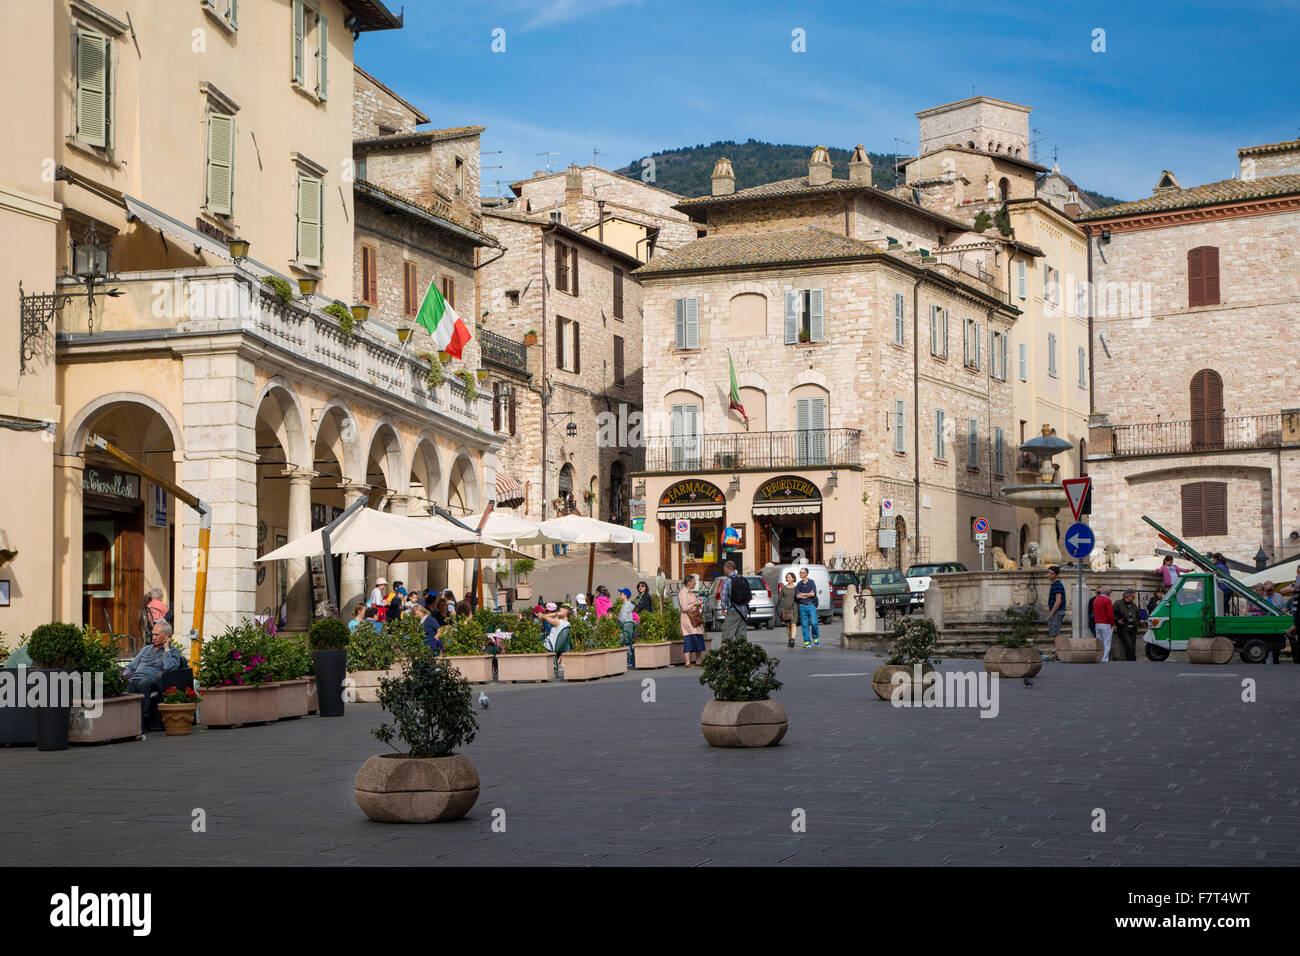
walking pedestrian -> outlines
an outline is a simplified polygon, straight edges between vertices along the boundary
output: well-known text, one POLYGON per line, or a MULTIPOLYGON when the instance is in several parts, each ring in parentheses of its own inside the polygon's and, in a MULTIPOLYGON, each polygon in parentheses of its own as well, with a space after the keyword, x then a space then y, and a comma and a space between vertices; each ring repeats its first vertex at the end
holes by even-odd
POLYGON ((1112 601, 1109 596, 1110 588, 1104 585, 1099 588, 1095 599, 1094 608, 1095 621, 1094 632, 1097 639, 1101 640, 1103 647, 1102 661, 1107 663, 1110 659, 1111 643, 1115 621, 1112 601))
POLYGON ((796 578, 793 572, 786 572, 784 583, 780 585, 778 596, 781 618, 786 627, 787 635, 787 646, 791 648, 795 646, 794 634, 798 609, 795 593, 796 578))
POLYGON ((1048 602, 1048 636, 1054 638, 1059 637, 1066 609, 1066 594, 1064 585, 1060 578, 1060 566, 1053 565, 1048 568, 1049 589, 1048 602))
POLYGON ((681 615, 680 627, 684 642, 683 650, 686 668, 700 664, 705 651, 703 627, 703 616, 701 610, 701 598, 695 593, 698 577, 692 573, 684 580, 682 588, 678 591, 677 600, 681 615))
POLYGON ((1136 603, 1134 590, 1128 589, 1123 593, 1122 600, 1113 607, 1115 622, 1115 634, 1125 656, 1124 660, 1136 661, 1136 640, 1141 621, 1139 608, 1136 603))
POLYGON ((819 635, 818 596, 816 583, 810 579, 807 567, 801 567, 799 571, 799 579, 795 587, 795 596, 798 608, 798 613, 804 648, 820 645, 819 635))
POLYGON ((721 639, 723 641, 745 637, 751 590, 749 584, 737 571, 733 561, 728 560, 723 565, 724 577, 719 586, 719 609, 723 616, 722 632, 721 639))
POLYGON ((420 617, 425 645, 436 654, 441 654, 444 644, 438 637, 440 628, 432 615, 424 605, 417 605, 417 613, 420 617))

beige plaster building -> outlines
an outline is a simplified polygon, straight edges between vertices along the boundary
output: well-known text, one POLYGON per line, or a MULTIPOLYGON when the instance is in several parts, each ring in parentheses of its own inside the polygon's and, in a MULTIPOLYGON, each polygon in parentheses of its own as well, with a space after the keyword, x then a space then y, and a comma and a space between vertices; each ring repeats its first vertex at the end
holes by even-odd
MULTIPOLYGON (((144 591, 161 586, 175 609, 178 634, 191 628, 198 516, 149 483, 85 449, 88 434, 103 436, 204 500, 212 509, 206 633, 268 609, 296 629, 308 623, 320 576, 306 565, 261 566, 255 557, 312 528, 360 497, 396 511, 430 500, 476 509, 495 478, 489 398, 470 400, 459 381, 427 389, 426 367, 383 321, 351 324, 321 307, 355 302, 353 131, 353 35, 400 26, 401 20, 376 0, 250 0, 159 4, 129 25, 125 3, 53 0, 45 14, 30 13, 32 31, 10 62, 30 62, 29 75, 48 75, 55 90, 40 149, 52 157, 52 182, 38 188, 26 163, 4 183, 39 198, 23 221, 45 222, 47 245, 18 261, 25 292, 77 292, 98 258, 95 303, 71 298, 51 313, 45 366, 19 387, 51 380, 25 417, 37 421, 58 407, 49 468, 30 472, 20 500, 32 502, 16 545, 34 575, 49 562, 45 588, 24 586, 23 628, 50 619, 82 621, 139 639, 138 617, 144 591), (43 495, 49 495, 53 527, 39 528, 43 495), (229 239, 252 244, 238 258, 229 239), (315 280, 314 293, 298 289, 299 280, 315 280), (205 55, 180 55, 198 42, 205 55)), ((351 557, 341 562, 343 604, 361 595, 374 569, 351 557)), ((31 434, 0 432, 6 460, 29 454, 31 434)), ((31 126, 40 130, 42 110, 32 105, 31 126)))
POLYGON ((1300 303, 1300 140, 1239 149, 1239 175, 1227 180, 1183 189, 1172 172, 1163 170, 1150 198, 1089 212, 1083 217, 1097 297, 1092 321, 1095 401, 1088 446, 1089 469, 1094 481, 1094 525, 1100 539, 1117 544, 1124 554, 1147 554, 1159 543, 1139 517, 1146 513, 1203 552, 1217 551, 1248 565, 1260 549, 1271 560, 1293 557, 1300 548, 1300 369, 1296 360, 1300 303))

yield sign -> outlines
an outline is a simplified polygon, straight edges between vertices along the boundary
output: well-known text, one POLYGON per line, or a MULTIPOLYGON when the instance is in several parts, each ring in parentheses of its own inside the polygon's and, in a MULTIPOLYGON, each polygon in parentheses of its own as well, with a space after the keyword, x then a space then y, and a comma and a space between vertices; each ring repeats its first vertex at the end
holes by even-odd
POLYGON ((1090 487, 1091 479, 1086 477, 1067 479, 1061 482, 1066 493, 1068 502, 1075 520, 1079 520, 1081 507, 1090 487))

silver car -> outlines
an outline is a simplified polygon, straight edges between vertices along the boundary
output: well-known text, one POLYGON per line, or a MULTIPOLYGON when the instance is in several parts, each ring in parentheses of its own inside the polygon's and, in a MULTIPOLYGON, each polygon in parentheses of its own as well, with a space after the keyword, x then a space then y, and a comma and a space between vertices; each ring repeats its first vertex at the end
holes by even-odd
MULTIPOLYGON (((752 593, 749 604, 748 621, 750 627, 760 627, 773 628, 775 623, 775 601, 763 578, 758 575, 742 575, 750 586, 752 593)), ((720 586, 722 578, 718 577, 708 582, 706 595, 703 604, 704 624, 706 631, 721 629, 722 615, 720 605, 720 586)))

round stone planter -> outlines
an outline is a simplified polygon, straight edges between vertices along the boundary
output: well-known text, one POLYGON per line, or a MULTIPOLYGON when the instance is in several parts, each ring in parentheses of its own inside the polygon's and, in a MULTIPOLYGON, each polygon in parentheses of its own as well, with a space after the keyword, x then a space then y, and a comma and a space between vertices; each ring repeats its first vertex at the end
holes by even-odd
POLYGON ((1004 678, 1021 678, 1032 677, 1038 674, 1042 667, 1043 661, 1041 653, 1033 647, 1017 648, 994 646, 987 651, 984 660, 984 669, 991 674, 995 673, 1004 678))
MULTIPOLYGON (((916 679, 916 674, 913 665, 896 665, 882 664, 872 676, 872 688, 880 699, 888 701, 892 700, 897 692, 899 699, 918 701, 922 700, 923 686, 916 679), (896 684, 894 677, 897 672, 906 676, 896 684)), ((934 672, 933 664, 924 664, 921 669, 921 676, 934 672)))
POLYGON ((391 823, 428 823, 455 820, 465 816, 479 798, 480 779, 474 766, 464 755, 456 754, 440 758, 415 758, 404 755, 387 754, 370 757, 358 772, 354 785, 354 794, 359 807, 372 820, 391 823))
POLYGON ((1054 640, 1058 660, 1067 663, 1091 663, 1100 662, 1104 651, 1102 642, 1095 637, 1069 638, 1057 636, 1054 640))
POLYGON ((181 703, 173 704, 159 703, 158 708, 166 735, 189 735, 195 720, 197 704, 193 703, 181 703))
POLYGON ((701 715, 701 730, 708 744, 717 747, 763 747, 775 745, 784 737, 788 728, 787 714, 781 704, 774 700, 732 702, 712 700, 707 703, 701 715))
POLYGON ((1192 638, 1188 640, 1186 650, 1188 662, 1195 664, 1211 664, 1218 665, 1230 663, 1235 649, 1232 641, 1225 637, 1215 637, 1213 638, 1192 638))

